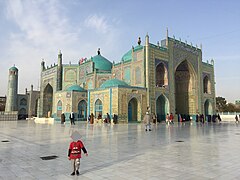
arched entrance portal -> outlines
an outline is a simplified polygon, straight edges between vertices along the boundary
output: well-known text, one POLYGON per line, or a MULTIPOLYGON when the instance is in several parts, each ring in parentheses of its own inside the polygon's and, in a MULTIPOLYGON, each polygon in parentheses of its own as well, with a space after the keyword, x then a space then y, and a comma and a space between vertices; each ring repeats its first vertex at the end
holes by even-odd
POLYGON ((52 112, 53 95, 53 89, 51 85, 49 83, 45 88, 43 94, 43 115, 44 117, 48 117, 51 116, 52 112))
POLYGON ((78 105, 78 118, 81 120, 86 120, 87 116, 87 104, 85 100, 83 100, 79 102, 78 105))
POLYGON ((185 60, 176 68, 175 75, 175 97, 176 113, 181 114, 189 115, 194 114, 196 114, 196 89, 195 75, 194 71, 186 60, 185 60))
POLYGON ((212 115, 213 113, 212 107, 212 103, 208 100, 206 100, 204 104, 204 110, 206 117, 208 115, 212 115))
POLYGON ((128 122, 137 122, 137 117, 138 107, 138 103, 136 98, 133 98, 129 101, 128 106, 128 122))
POLYGON ((166 114, 169 113, 169 104, 168 100, 164 95, 160 95, 157 100, 156 103, 156 104, 157 120, 160 121, 165 121, 166 117, 166 114))
POLYGON ((205 116, 207 121, 211 121, 211 116, 213 113, 212 107, 212 103, 208 100, 206 100, 204 104, 204 110, 205 116))

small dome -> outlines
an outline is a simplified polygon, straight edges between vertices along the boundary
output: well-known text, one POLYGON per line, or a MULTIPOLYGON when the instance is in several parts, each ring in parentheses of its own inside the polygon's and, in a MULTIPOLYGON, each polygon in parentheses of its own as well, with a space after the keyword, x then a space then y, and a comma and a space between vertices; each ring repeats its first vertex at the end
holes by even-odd
POLYGON ((78 85, 73 85, 69 87, 68 86, 67 91, 75 91, 80 92, 84 92, 87 90, 85 90, 81 87, 78 85))
MULTIPOLYGON (((132 49, 130 50, 126 53, 123 55, 122 60, 124 62, 132 60, 132 49)), ((136 51, 143 49, 143 46, 142 45, 139 45, 135 46, 133 51, 135 52, 136 51)))
POLYGON ((112 63, 107 59, 104 57, 100 55, 97 55, 91 58, 95 65, 94 68, 100 70, 107 71, 111 71, 112 67, 112 63))
POLYGON ((9 70, 18 71, 18 69, 14 66, 9 69, 9 70))
POLYGON ((111 79, 106 81, 99 87, 102 88, 117 87, 122 86, 129 87, 129 85, 125 82, 118 79, 111 79))
POLYGON ((130 61, 132 58, 132 50, 129 50, 128 52, 123 55, 122 60, 122 61, 127 62, 125 61, 130 61))

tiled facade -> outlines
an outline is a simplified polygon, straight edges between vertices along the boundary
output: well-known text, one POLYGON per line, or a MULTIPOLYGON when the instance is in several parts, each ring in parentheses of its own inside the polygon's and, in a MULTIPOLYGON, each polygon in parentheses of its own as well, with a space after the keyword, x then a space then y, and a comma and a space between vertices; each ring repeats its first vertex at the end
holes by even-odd
POLYGON ((42 62, 40 98, 38 111, 41 118, 50 114, 58 120, 62 112, 67 114, 73 111, 80 120, 85 120, 92 112, 95 116, 100 112, 104 118, 107 112, 111 115, 117 114, 120 122, 141 121, 148 107, 152 113, 156 113, 159 120, 164 120, 167 113, 196 115, 198 113, 207 115, 215 113, 215 89, 214 70, 213 59, 211 63, 202 62, 202 49, 169 37, 156 45, 149 42, 149 36, 146 35, 144 45, 139 44, 127 52, 118 63, 112 63, 99 54, 88 59, 80 60, 78 64, 63 64, 61 51, 58 56, 58 64, 46 68, 44 62, 42 62), (120 80, 127 85, 122 85, 116 84, 106 87, 111 80, 120 80), (80 90, 68 89, 75 85, 77 85, 83 89, 80 90))

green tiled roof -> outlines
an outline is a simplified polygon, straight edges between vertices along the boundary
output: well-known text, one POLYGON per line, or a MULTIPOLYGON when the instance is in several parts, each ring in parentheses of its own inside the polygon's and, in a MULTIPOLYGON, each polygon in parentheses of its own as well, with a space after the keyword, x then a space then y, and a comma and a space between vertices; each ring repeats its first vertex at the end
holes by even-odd
POLYGON ((99 87, 102 88, 117 87, 122 86, 129 87, 129 85, 125 82, 118 79, 111 79, 106 81, 99 87))
POLYGON ((69 87, 68 86, 67 91, 75 91, 80 92, 84 92, 87 90, 85 90, 81 87, 78 85, 73 85, 69 87))
POLYGON ((91 58, 91 59, 94 63, 94 68, 100 70, 107 71, 111 71, 112 67, 112 63, 107 59, 104 57, 100 55, 97 55, 91 58))
MULTIPOLYGON (((132 49, 130 50, 126 53, 123 55, 122 60, 123 62, 132 60, 132 49)), ((139 46, 135 46, 133 51, 135 52, 144 48, 143 47, 142 45, 137 45, 139 46)))

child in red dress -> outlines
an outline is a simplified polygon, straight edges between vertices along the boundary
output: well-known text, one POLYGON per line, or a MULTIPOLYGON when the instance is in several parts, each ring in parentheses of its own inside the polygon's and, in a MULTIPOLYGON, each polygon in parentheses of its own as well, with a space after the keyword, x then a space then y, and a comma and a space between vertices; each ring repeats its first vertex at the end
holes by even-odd
POLYGON ((72 162, 73 168, 73 173, 72 171, 71 175, 75 175, 76 172, 76 175, 79 175, 80 161, 81 155, 81 151, 82 149, 84 153, 87 157, 88 155, 86 148, 85 148, 83 143, 80 139, 80 134, 76 131, 72 133, 71 137, 73 140, 73 142, 71 142, 69 147, 68 156, 69 160, 73 161, 72 162))

